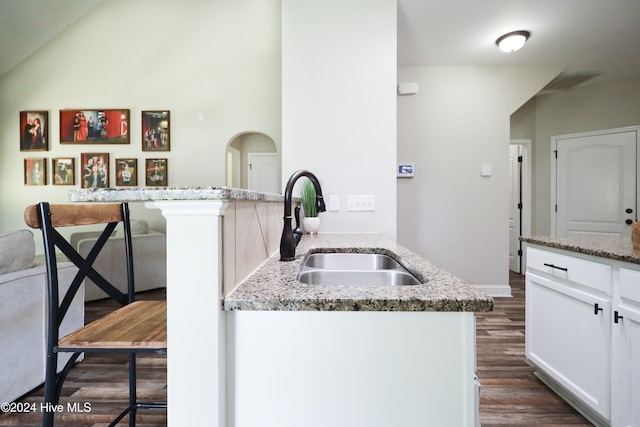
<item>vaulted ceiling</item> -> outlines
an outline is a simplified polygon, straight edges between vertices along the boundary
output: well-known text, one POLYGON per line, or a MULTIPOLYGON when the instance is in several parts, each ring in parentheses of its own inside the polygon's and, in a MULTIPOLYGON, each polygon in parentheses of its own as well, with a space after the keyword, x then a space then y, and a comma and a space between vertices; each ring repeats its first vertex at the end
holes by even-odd
MULTIPOLYGON (((636 0, 481 0, 398 0, 398 65, 566 65, 565 76, 576 82, 586 84, 640 74, 640 1, 636 0), (531 36, 526 46, 518 52, 506 54, 499 51, 494 42, 500 35, 515 30, 529 30, 531 36), (585 79, 593 74, 597 77, 585 79)), ((9 71, 79 19, 103 0, 0 0, 0 76, 9 71)), ((190 0, 183 0, 186 8, 190 0)))
POLYGON ((103 0, 0 0, 0 77, 13 68, 71 25, 103 0))

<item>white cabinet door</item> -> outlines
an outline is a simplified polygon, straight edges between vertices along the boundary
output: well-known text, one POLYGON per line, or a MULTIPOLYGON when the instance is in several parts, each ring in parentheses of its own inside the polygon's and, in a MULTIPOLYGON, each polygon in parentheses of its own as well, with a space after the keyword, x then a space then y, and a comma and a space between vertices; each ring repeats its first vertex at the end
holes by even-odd
POLYGON ((614 387, 612 391, 613 395, 612 399, 614 407, 612 426, 640 427, 640 291, 640 272, 621 268, 620 275, 620 298, 614 309, 614 317, 616 321, 612 327, 614 359, 612 374, 614 387))
POLYGON ((609 301, 597 296, 545 278, 529 271, 526 276, 526 356, 548 375, 554 379, 596 412, 606 419, 610 419, 610 345, 611 305, 609 301))

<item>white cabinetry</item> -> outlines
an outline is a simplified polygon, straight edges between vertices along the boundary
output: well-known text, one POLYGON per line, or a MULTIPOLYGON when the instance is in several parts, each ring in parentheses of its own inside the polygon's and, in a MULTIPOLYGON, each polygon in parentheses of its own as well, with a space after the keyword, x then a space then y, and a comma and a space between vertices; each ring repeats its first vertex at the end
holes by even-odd
POLYGON ((640 271, 635 269, 621 268, 613 274, 616 285, 614 296, 612 338, 613 352, 612 378, 615 385, 613 392, 613 414, 612 421, 614 426, 627 426, 640 427, 640 287, 640 271))
POLYGON ((546 375, 573 395, 604 421, 610 420, 611 348, 611 267, 605 264, 576 258, 553 252, 529 247, 527 254, 526 297, 526 355, 546 375))
POLYGON ((526 301, 526 355, 538 369, 536 374, 553 389, 598 426, 629 427, 640 427, 640 265, 537 245, 527 246, 526 301))
POLYGON ((227 372, 227 418, 230 426, 239 427, 271 426, 288 427, 365 426, 370 427, 402 426, 475 427, 477 423, 475 405, 475 317, 469 312, 281 311, 236 310, 227 312, 227 360, 233 361, 227 372))

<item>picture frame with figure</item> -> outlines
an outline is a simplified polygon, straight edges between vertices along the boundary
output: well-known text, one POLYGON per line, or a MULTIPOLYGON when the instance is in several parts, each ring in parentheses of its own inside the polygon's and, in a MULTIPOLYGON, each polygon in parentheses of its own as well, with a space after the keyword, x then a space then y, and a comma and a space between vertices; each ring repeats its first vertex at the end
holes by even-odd
POLYGON ((47 177, 46 158, 24 158, 24 184, 36 186, 43 185, 47 185, 47 177))
POLYGON ((167 171, 167 158, 145 159, 145 185, 148 186, 159 187, 163 187, 168 185, 167 171))
POLYGON ((137 186, 137 159, 133 158, 119 158, 115 160, 116 176, 116 186, 137 186))
POLYGON ((142 151, 170 151, 170 112, 168 111, 152 110, 154 111, 142 111, 141 130, 142 128, 142 151))
POLYGON ((80 175, 81 177, 81 188, 109 188, 109 153, 81 153, 80 175))
POLYGON ((75 185, 75 158, 52 158, 52 185, 75 185))
POLYGON ((20 121, 20 151, 48 151, 49 147, 48 128, 49 128, 48 111, 21 111, 19 115, 20 121))
POLYGON ((60 110, 60 144, 130 144, 129 129, 129 123, 130 111, 127 109, 99 109, 95 110, 85 109, 74 109, 70 110, 60 110))

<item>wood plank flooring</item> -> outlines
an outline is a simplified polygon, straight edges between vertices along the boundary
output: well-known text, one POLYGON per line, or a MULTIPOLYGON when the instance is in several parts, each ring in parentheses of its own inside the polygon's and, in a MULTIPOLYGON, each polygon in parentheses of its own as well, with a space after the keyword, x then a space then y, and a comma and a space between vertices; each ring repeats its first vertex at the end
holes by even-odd
MULTIPOLYGON (((480 406, 482 427, 559 426, 591 426, 591 424, 544 386, 533 374, 533 369, 526 361, 524 355, 524 276, 512 274, 510 278, 513 298, 496 298, 495 311, 488 313, 478 313, 477 318, 477 355, 478 375, 482 384, 480 406)), ((72 370, 65 384, 61 401, 62 405, 91 403, 91 412, 65 412, 56 417, 56 426, 81 426, 92 427, 105 426, 122 407, 122 403, 127 399, 127 371, 125 358, 114 360, 112 356, 88 355, 85 360, 72 370)), ((140 356, 138 364, 139 377, 138 386, 140 395, 154 401, 166 401, 166 358, 162 356, 140 356)), ((15 426, 28 427, 41 425, 41 415, 38 409, 35 413, 15 414, 0 414, 0 426, 15 426)), ((166 426, 166 410, 145 410, 140 413, 137 426, 142 427, 153 427, 166 426)), ((113 309, 113 305, 100 301, 87 303, 86 317, 88 321, 113 309)), ((21 401, 35 403, 39 409, 43 391, 40 386, 21 401)), ((164 290, 141 293, 141 299, 165 299, 164 290)))
MULTIPOLYGON (((128 396, 128 359, 126 355, 89 354, 71 370, 64 384, 60 402, 65 410, 55 416, 55 426, 94 427, 106 426, 127 406, 128 396), (89 411, 83 412, 77 408, 84 408, 85 402, 90 405, 89 411)), ((166 402, 166 356, 141 354, 137 358, 138 393, 139 399, 152 402, 166 402)), ((0 414, 0 426, 10 426, 31 427, 42 426, 42 413, 39 406, 43 400, 43 387, 39 387, 31 393, 24 397, 21 401, 35 404, 35 412, 16 414, 0 414)), ((136 427, 158 427, 167 425, 166 410, 140 410, 137 419, 136 427)), ((85 311, 86 322, 90 322, 116 308, 116 303, 111 300, 101 300, 87 303, 85 311)), ((167 298, 164 288, 138 294, 137 298, 143 300, 161 300, 167 298)), ((117 425, 128 426, 128 417, 117 425)))

